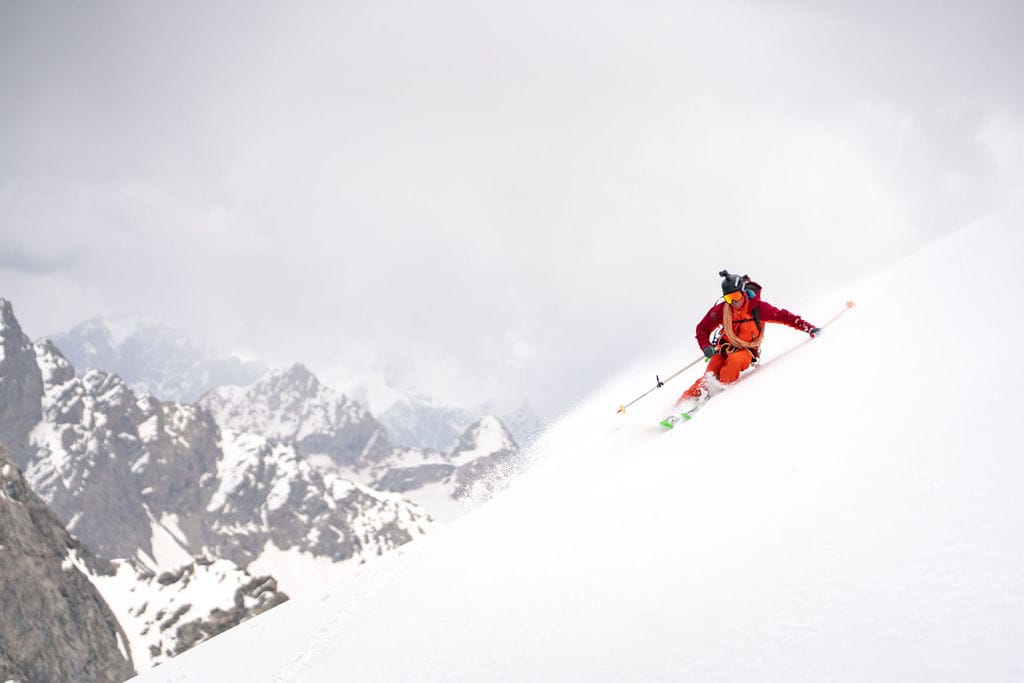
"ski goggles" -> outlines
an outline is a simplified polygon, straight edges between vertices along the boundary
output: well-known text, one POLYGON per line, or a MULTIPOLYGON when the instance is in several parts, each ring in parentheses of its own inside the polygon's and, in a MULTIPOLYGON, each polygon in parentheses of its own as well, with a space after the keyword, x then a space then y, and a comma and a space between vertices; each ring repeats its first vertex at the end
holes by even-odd
POLYGON ((744 294, 740 291, 724 294, 723 298, 727 303, 731 304, 740 301, 744 294))

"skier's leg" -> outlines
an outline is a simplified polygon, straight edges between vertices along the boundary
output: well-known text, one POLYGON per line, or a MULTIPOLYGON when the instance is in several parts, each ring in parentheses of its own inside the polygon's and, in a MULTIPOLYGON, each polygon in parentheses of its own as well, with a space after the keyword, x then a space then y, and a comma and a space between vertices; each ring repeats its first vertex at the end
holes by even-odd
POLYGON ((692 384, 679 398, 676 403, 677 406, 689 399, 699 398, 701 394, 701 390, 706 387, 706 377, 715 377, 725 360, 719 353, 711 357, 706 367, 705 373, 692 384))
POLYGON ((724 363, 718 373, 718 378, 722 383, 727 384, 734 382, 739 378, 740 373, 749 368, 752 363, 753 358, 751 353, 745 349, 741 349, 730 354, 725 358, 724 363))
POLYGON ((702 389, 705 385, 705 376, 703 375, 680 395, 676 402, 676 408, 685 401, 692 399, 699 398, 702 389))

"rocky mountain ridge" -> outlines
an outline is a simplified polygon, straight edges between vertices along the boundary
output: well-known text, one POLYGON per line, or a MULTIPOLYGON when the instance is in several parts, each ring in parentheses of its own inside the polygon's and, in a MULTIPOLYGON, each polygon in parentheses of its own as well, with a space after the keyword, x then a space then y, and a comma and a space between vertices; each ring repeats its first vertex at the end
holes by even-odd
POLYGON ((396 496, 378 493, 353 483, 328 482, 289 446, 258 439, 239 444, 232 434, 223 435, 210 414, 197 405, 160 402, 151 396, 138 397, 117 375, 93 370, 80 377, 51 341, 30 342, 19 326, 8 301, 0 300, 0 335, 4 355, 0 361, 0 389, 9 397, 0 416, 0 441, 14 444, 15 461, 30 485, 74 535, 107 559, 122 558, 118 582, 92 577, 111 605, 129 605, 115 611, 127 630, 137 665, 147 666, 287 598, 270 579, 251 576, 244 569, 268 547, 290 549, 336 562, 380 554, 425 533, 431 526, 425 512, 396 496), (162 585, 150 575, 179 575, 192 566, 190 576, 208 575, 216 567, 219 599, 196 603, 178 582, 162 585), (160 586, 162 610, 134 603, 123 592, 145 595, 153 593, 160 586), (170 624, 166 614, 178 615, 170 624))
POLYGON ((398 397, 380 416, 380 422, 384 424, 393 440, 400 447, 446 452, 454 448, 462 434, 475 420, 473 413, 462 408, 446 405, 426 396, 409 393, 398 397))
MULTIPOLYGON (((213 388, 231 386, 246 387, 262 379, 271 370, 266 364, 256 361, 244 361, 195 340, 184 331, 162 323, 135 318, 113 318, 95 317, 49 337, 81 375, 93 369, 119 375, 137 395, 149 394, 165 401, 194 402, 213 388)), ((466 429, 480 418, 489 415, 497 415, 519 444, 529 443, 543 425, 526 400, 510 411, 486 404, 468 408, 446 404, 420 392, 403 389, 402 373, 391 367, 377 367, 372 375, 355 375, 345 380, 345 393, 373 412, 396 447, 448 452, 455 448, 466 429)))
POLYGON ((0 611, 0 681, 122 681, 134 673, 125 634, 114 615, 83 571, 93 575, 113 575, 113 566, 96 559, 88 550, 71 537, 52 513, 32 490, 4 448, 0 445, 0 591, 3 607, 0 611))
POLYGON ((103 597, 124 630, 136 667, 141 671, 151 668, 199 643, 288 600, 288 596, 279 591, 275 579, 268 576, 254 576, 228 560, 199 557, 175 568, 157 573, 133 560, 114 560, 111 573, 98 574, 85 567, 78 553, 72 553, 68 561, 85 574, 103 597))
POLYGON ((488 415, 467 426, 451 451, 394 447, 382 426, 362 406, 322 384, 308 369, 298 363, 285 370, 276 370, 248 387, 223 387, 213 390, 198 401, 233 439, 245 442, 256 438, 291 447, 329 482, 354 481, 374 491, 396 493, 418 504, 436 519, 447 521, 461 512, 474 497, 481 498, 492 492, 501 472, 509 473, 519 447, 499 419, 488 415))
POLYGON ((455 449, 448 453, 413 449, 397 449, 386 462, 368 471, 369 485, 378 490, 398 493, 428 509, 438 520, 447 521, 458 516, 479 502, 488 498, 523 467, 518 446, 502 422, 494 416, 485 416, 470 426, 461 437, 455 449))
POLYGON ((116 561, 114 568, 95 573, 74 554, 67 560, 98 588, 124 630, 128 651, 140 669, 148 668, 214 634, 287 599, 273 577, 281 576, 296 587, 309 582, 304 573, 291 571, 295 562, 357 562, 386 552, 432 530, 434 519, 452 519, 472 500, 486 497, 503 475, 513 470, 518 447, 499 420, 487 416, 468 428, 450 452, 394 448, 384 428, 361 405, 324 385, 302 365, 270 372, 248 386, 212 389, 198 404, 181 404, 136 394, 120 376, 97 369, 79 374, 50 339, 32 343, 18 324, 9 301, 0 301, 0 442, 11 444, 14 463, 34 490, 72 534, 101 557, 116 561))
POLYGON ((379 420, 395 444, 400 447, 429 451, 449 452, 456 448, 462 436, 472 425, 482 418, 496 415, 517 444, 527 444, 542 430, 542 423, 526 400, 510 411, 502 411, 486 403, 470 409, 449 405, 422 394, 392 390, 390 405, 380 413, 379 420))
POLYGON ((362 468, 384 459, 392 449, 388 435, 370 413, 358 403, 325 385, 302 364, 297 363, 286 369, 272 371, 246 387, 230 386, 215 388, 200 398, 198 404, 210 413, 223 429, 241 433, 253 433, 277 442, 292 444, 300 455, 326 455, 341 467, 362 468))
MULTIPOLYGON (((321 421, 302 420, 301 407, 290 397, 292 375, 265 396, 278 409, 267 414, 278 424, 297 424, 292 432, 266 430, 276 438, 239 439, 236 432, 221 431, 212 414, 199 405, 160 402, 150 396, 137 397, 118 376, 94 370, 79 378, 51 341, 43 340, 33 346, 43 385, 41 420, 29 433, 20 463, 33 487, 74 533, 104 558, 133 558, 155 568, 161 564, 153 544, 154 527, 173 516, 177 541, 191 557, 205 554, 230 559, 244 568, 270 543, 340 562, 367 553, 376 554, 411 540, 430 526, 424 513, 404 502, 369 490, 330 484, 304 460, 301 450, 314 443, 343 462, 383 456, 389 449, 385 436, 365 410, 316 387, 327 408, 313 417, 321 421), (380 534, 356 533, 355 529, 376 529, 380 534), (378 535, 382 544, 362 539, 378 535)), ((308 374, 300 379, 307 384, 316 379, 308 374)), ((0 436, 10 431, 0 423, 0 436)))
POLYGON ((24 333, 14 315, 12 305, 6 299, 0 298, 0 429, 0 441, 8 447, 16 459, 27 446, 29 432, 40 422, 42 416, 41 399, 43 392, 42 377, 35 360, 35 354, 31 341, 24 333))

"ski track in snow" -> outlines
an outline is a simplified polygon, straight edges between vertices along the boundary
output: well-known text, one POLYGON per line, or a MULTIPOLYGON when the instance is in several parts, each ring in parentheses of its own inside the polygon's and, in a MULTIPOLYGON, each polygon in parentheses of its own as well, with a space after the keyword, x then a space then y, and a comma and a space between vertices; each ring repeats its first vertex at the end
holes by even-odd
POLYGON ((410 543, 385 557, 375 560, 375 564, 361 581, 357 576, 343 586, 337 587, 347 599, 343 605, 324 621, 293 660, 272 678, 274 683, 285 683, 307 680, 307 669, 331 647, 345 637, 346 633, 358 627, 360 613, 372 611, 374 604, 382 599, 382 588, 392 581, 399 581, 410 569, 412 563, 430 544, 433 535, 418 543, 410 543))

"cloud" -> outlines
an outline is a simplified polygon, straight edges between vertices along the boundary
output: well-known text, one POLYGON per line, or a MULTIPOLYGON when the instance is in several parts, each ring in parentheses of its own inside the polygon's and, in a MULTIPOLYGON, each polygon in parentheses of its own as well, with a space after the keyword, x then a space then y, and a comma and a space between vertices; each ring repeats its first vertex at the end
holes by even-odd
POLYGON ((1014 117, 999 111, 985 121, 978 133, 980 139, 991 157, 1004 173, 1009 184, 1016 186, 1024 182, 1024 119, 1014 117))
POLYGON ((100 311, 160 317, 282 363, 300 359, 316 369, 397 365, 409 380, 471 404, 496 392, 542 395, 536 407, 551 412, 599 382, 602 374, 655 346, 691 344, 692 326, 715 295, 720 267, 755 273, 781 302, 798 304, 812 282, 842 282, 867 273, 994 206, 1020 177, 1021 47, 1013 29, 1022 17, 1017 4, 958 5, 725 2, 709 6, 655 2, 524 2, 501 6, 454 0, 426 5, 394 0, 371 4, 177 3, 156 7, 107 2, 62 9, 5 5, 0 11, 0 88, 11 95, 0 110, 1 285, 26 293, 18 309, 47 309, 45 324, 66 326, 100 311), (58 272, 40 296, 33 298, 30 278, 58 272))
POLYGON ((67 267, 69 262, 69 256, 62 254, 29 253, 19 246, 2 245, 0 249, 0 268, 31 275, 42 275, 61 270, 67 267))

